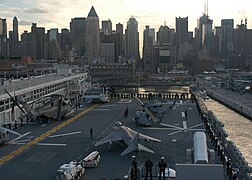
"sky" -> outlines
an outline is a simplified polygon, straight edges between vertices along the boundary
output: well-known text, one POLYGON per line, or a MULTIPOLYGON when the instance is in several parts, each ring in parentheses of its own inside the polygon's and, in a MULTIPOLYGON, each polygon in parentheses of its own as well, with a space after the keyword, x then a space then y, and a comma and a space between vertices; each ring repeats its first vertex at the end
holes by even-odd
MULTIPOLYGON (((155 28, 156 32, 160 26, 165 24, 172 28, 175 28, 175 17, 189 17, 189 31, 193 31, 196 26, 197 28, 197 19, 204 13, 204 5, 206 0, 176 0, 174 1, 164 0, 86 0, 0 0, 0 18, 7 18, 8 30, 12 27, 12 21, 14 16, 17 16, 19 23, 19 34, 25 30, 30 31, 31 22, 36 22, 38 27, 45 27, 46 29, 55 28, 69 28, 69 24, 72 18, 77 17, 87 17, 87 16, 92 5, 93 5, 99 17, 100 23, 100 29, 101 27, 101 21, 110 19, 113 25, 113 29, 115 29, 115 25, 119 22, 123 24, 125 30, 128 19, 132 16, 134 16, 138 22, 139 33, 141 38, 146 25, 150 25, 150 28, 155 28)), ((208 13, 211 19, 213 19, 213 26, 220 26, 221 22, 221 19, 234 19, 235 25, 240 23, 241 19, 247 17, 248 19, 248 27, 252 29, 252 0, 208 0, 208 13)))

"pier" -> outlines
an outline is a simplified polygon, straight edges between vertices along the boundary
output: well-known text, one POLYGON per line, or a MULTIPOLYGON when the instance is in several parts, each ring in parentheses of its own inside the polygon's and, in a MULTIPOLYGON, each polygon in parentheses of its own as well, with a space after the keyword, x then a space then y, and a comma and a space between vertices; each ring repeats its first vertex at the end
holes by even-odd
POLYGON ((251 101, 252 99, 252 95, 244 94, 240 94, 237 92, 227 90, 219 89, 220 90, 207 89, 207 95, 214 99, 215 100, 223 104, 229 108, 233 110, 247 118, 251 120, 252 120, 252 105, 251 101))

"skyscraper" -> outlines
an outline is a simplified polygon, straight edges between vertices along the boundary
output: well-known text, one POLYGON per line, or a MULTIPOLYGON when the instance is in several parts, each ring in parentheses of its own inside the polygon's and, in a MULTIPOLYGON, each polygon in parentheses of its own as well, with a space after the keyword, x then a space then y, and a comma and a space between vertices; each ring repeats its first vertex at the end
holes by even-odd
POLYGON ((1 19, 0 17, 0 59, 7 59, 9 55, 8 50, 7 34, 7 24, 6 19, 1 19))
POLYGON ((70 31, 68 29, 64 28, 65 29, 61 29, 60 40, 60 45, 62 50, 67 50, 71 48, 71 42, 70 31))
POLYGON ((86 51, 85 43, 86 39, 86 18, 72 18, 70 24, 70 31, 72 46, 75 50, 77 54, 78 57, 85 55, 86 51))
POLYGON ((158 44, 162 46, 163 45, 173 45, 174 41, 174 36, 175 30, 173 29, 171 29, 166 25, 162 26, 160 26, 159 31, 157 33, 157 40, 158 44))
POLYGON ((116 25, 116 32, 119 36, 118 49, 118 55, 120 56, 125 55, 124 40, 123 28, 123 24, 119 23, 117 24, 116 25))
POLYGON ((213 35, 212 28, 213 20, 211 20, 208 14, 208 4, 205 4, 204 11, 203 15, 198 19, 198 28, 197 26, 198 31, 196 39, 197 39, 197 48, 200 49, 204 48, 206 49, 210 49, 212 48, 213 40, 213 35))
POLYGON ((100 49, 100 35, 99 22, 99 18, 93 6, 92 6, 90 11, 86 20, 86 51, 88 60, 88 64, 91 64, 95 58, 99 57, 100 49))
POLYGON ((48 31, 47 36, 48 36, 47 39, 47 51, 48 49, 47 57, 45 58, 49 59, 52 59, 57 60, 61 59, 61 50, 59 42, 59 36, 58 29, 56 28, 52 28, 48 31))
POLYGON ((132 17, 128 20, 127 25, 127 27, 125 35, 126 35, 126 57, 132 60, 139 60, 140 57, 139 52, 139 36, 138 27, 138 23, 134 17, 132 17))
POLYGON ((45 58, 45 28, 43 27, 37 27, 37 25, 36 23, 32 23, 31 32, 31 47, 32 53, 31 55, 33 59, 35 59, 40 60, 45 58))
POLYGON ((176 45, 178 48, 180 44, 184 44, 184 43, 188 42, 188 17, 184 18, 179 17, 178 19, 176 16, 176 45))
POLYGON ((156 73, 157 66, 156 49, 154 46, 155 40, 155 29, 153 28, 149 28, 149 26, 146 26, 146 29, 144 30, 143 37, 143 54, 144 72, 147 73, 156 73))
POLYGON ((14 42, 18 42, 19 41, 18 26, 18 21, 17 17, 14 17, 13 20, 13 40, 14 42))
POLYGON ((111 35, 112 33, 112 23, 110 19, 109 20, 103 21, 102 22, 102 32, 106 35, 111 35))
POLYGON ((231 53, 234 51, 234 20, 232 19, 222 19, 221 22, 221 53, 222 57, 226 57, 231 53))
POLYGON ((22 57, 31 56, 32 54, 32 33, 28 33, 28 31, 24 31, 21 35, 21 55, 22 57))
POLYGON ((9 42, 10 49, 9 47, 10 54, 10 57, 19 57, 20 55, 20 45, 19 41, 18 26, 18 21, 17 17, 14 17, 13 20, 13 31, 10 31, 9 40, 10 44, 9 42))

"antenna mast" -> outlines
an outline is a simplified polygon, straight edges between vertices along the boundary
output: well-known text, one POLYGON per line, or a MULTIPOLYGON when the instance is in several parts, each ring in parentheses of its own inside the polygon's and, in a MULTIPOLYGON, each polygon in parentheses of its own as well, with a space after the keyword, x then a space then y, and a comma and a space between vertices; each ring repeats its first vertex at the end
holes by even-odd
POLYGON ((207 1, 206 15, 208 16, 208 0, 207 1))

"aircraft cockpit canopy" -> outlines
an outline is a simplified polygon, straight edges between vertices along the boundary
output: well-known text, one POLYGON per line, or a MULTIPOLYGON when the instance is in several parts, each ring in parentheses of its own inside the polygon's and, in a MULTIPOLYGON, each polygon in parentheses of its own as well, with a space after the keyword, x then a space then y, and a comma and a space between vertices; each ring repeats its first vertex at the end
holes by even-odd
POLYGON ((122 123, 120 121, 116 121, 118 122, 115 122, 114 127, 118 127, 122 126, 122 123))

